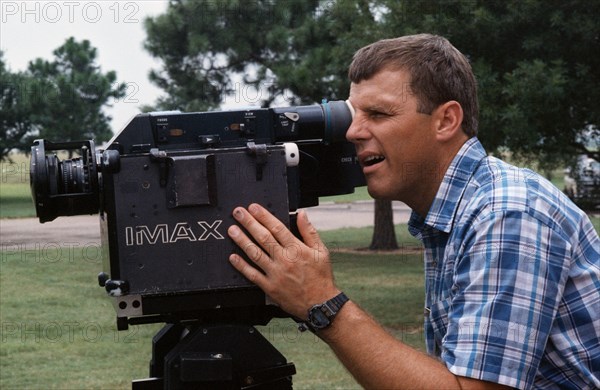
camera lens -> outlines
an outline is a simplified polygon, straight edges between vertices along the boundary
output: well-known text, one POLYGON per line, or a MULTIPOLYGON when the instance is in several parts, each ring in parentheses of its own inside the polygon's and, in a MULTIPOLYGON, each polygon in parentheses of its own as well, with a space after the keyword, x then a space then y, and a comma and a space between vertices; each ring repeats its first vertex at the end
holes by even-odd
POLYGON ((30 181, 32 196, 40 222, 51 221, 60 216, 90 214, 97 213, 99 209, 99 194, 94 145, 92 141, 53 143, 42 140, 36 140, 32 148, 30 167, 30 181), (55 153, 47 155, 47 151, 65 150, 69 151, 78 150, 82 157, 67 159, 61 161, 55 153))
POLYGON ((88 184, 88 173, 86 167, 83 163, 82 157, 69 160, 66 160, 59 162, 60 170, 59 184, 61 185, 60 189, 60 193, 77 193, 89 191, 88 184))

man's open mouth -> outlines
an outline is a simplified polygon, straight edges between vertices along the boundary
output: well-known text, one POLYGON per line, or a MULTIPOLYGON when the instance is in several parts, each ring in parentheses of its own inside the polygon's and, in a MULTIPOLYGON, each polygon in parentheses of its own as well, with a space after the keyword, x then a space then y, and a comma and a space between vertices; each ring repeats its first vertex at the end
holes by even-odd
POLYGON ((372 166, 381 162, 385 159, 385 157, 381 155, 373 155, 368 157, 363 160, 363 165, 367 167, 370 166, 372 166))

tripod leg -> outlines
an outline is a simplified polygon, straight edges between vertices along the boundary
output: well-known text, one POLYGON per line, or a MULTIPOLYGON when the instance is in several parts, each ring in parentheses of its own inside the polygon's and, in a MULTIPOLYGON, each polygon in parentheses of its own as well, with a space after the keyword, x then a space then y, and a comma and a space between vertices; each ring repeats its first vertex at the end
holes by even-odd
POLYGON ((167 324, 153 337, 152 346, 152 358, 149 364, 149 378, 132 381, 132 390, 162 390, 164 387, 164 363, 166 355, 173 349, 182 338, 185 332, 185 328, 179 324, 167 324))
POLYGON ((150 362, 150 377, 164 377, 164 361, 167 354, 177 345, 184 335, 185 327, 178 323, 176 324, 167 324, 153 337, 152 346, 152 358, 150 362))

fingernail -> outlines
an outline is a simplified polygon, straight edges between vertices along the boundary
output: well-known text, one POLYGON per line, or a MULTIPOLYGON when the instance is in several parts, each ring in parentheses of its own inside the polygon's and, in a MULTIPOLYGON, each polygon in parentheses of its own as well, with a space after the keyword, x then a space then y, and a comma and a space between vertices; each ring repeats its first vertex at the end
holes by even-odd
POLYGON ((254 215, 258 213, 260 209, 259 209, 258 205, 254 204, 251 204, 248 208, 249 212, 254 215))
POLYGON ((242 208, 236 208, 235 210, 234 208, 233 214, 234 218, 239 221, 243 220, 244 215, 242 210, 240 209, 242 208))
POLYGON ((239 236, 240 232, 240 230, 237 226, 233 225, 229 227, 228 232, 228 233, 230 237, 235 237, 239 236))

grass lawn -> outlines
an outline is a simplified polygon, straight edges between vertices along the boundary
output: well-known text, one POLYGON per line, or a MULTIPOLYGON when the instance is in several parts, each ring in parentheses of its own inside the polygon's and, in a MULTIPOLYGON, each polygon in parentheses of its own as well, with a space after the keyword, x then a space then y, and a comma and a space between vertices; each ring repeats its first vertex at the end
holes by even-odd
MULTIPOLYGON (((131 379, 147 377, 152 337, 160 328, 159 324, 136 326, 120 333, 116 330, 111 302, 102 289, 97 286, 96 275, 102 269, 99 260, 86 260, 81 256, 61 256, 51 251, 30 251, 26 256, 12 252, 0 252, 0 315, 2 319, 0 338, 0 389, 41 388, 79 389, 86 388, 130 388, 131 379)), ((404 255, 353 253, 343 248, 347 244, 340 244, 340 250, 331 254, 339 285, 356 301, 376 317, 399 338, 422 350, 424 342, 421 329, 423 292, 421 255, 413 253, 404 255)), ((294 387, 299 389, 318 388, 357 388, 356 384, 326 346, 315 336, 309 333, 299 333, 294 322, 288 319, 276 319, 259 329, 276 348, 295 364, 298 372, 294 377, 294 387)), ((333 231, 325 235, 326 241, 342 243, 345 233, 333 231)), ((362 233, 368 236, 369 229, 362 229, 362 233)))
POLYGON ((28 158, 21 154, 12 156, 13 161, 9 162, 5 161, 0 161, 0 218, 15 218, 35 216, 35 210, 31 195, 29 184, 29 163, 28 158))

